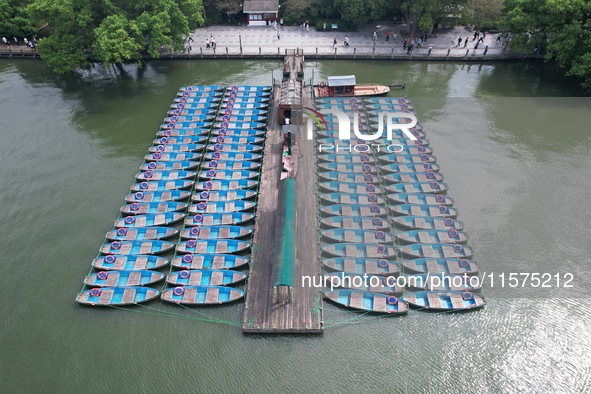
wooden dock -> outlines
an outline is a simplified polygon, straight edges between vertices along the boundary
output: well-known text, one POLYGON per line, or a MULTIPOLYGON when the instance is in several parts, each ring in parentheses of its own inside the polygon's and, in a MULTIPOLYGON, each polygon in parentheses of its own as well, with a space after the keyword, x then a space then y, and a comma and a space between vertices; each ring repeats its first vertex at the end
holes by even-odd
MULTIPOLYGON (((316 165, 314 150, 314 141, 306 141, 304 136, 298 136, 296 149, 299 159, 297 164, 296 225, 294 284, 289 299, 287 288, 274 289, 275 276, 279 267, 279 250, 285 213, 285 199, 279 189, 282 164, 283 136, 280 129, 276 126, 268 131, 265 146, 263 168, 260 186, 250 276, 249 276, 243 325, 243 332, 255 334, 319 334, 323 333, 322 314, 322 296, 320 288, 302 287, 302 276, 315 276, 321 274, 317 228, 317 203, 315 191, 316 165)), ((277 125, 279 93, 276 90, 269 125, 277 125)))

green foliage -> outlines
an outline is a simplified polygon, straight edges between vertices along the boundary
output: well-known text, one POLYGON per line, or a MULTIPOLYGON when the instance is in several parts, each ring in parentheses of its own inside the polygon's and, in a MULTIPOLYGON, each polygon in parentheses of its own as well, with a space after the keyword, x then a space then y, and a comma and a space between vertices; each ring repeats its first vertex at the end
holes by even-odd
POLYGON ((517 51, 531 51, 535 48, 545 53, 545 60, 554 62, 565 70, 566 75, 580 77, 584 87, 591 88, 591 2, 587 0, 505 0, 505 15, 501 22, 503 30, 513 33, 511 48, 517 51))
POLYGON ((239 0, 203 0, 203 8, 207 11, 206 20, 207 24, 216 24, 231 23, 236 21, 236 16, 242 13, 243 5, 243 1, 239 0))
POLYGON ((62 73, 74 70, 80 66, 87 66, 88 62, 85 53, 89 54, 90 59, 101 61, 106 65, 134 59, 140 61, 142 54, 146 53, 155 58, 159 57, 160 48, 165 45, 182 50, 186 33, 203 23, 201 0, 143 0, 139 1, 115 0, 35 0, 27 7, 32 20, 39 24, 48 23, 54 33, 37 46, 41 56, 56 72, 62 73))
POLYGON ((27 15, 27 4, 31 1, 0 0, 0 34, 10 39, 14 36, 19 37, 17 38, 29 37, 35 34, 37 30, 32 24, 27 15))

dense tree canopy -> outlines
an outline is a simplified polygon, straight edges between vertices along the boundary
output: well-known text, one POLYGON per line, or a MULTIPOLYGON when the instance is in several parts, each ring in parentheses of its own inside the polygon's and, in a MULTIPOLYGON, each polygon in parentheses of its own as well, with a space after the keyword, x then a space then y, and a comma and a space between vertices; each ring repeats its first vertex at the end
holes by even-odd
POLYGON ((36 30, 32 24, 27 12, 27 5, 33 0, 0 0, 0 33, 6 37, 11 38, 14 36, 20 38, 34 34, 36 30))
POLYGON ((502 25, 505 30, 513 34, 511 48, 517 51, 529 51, 538 50, 545 54, 546 60, 553 61, 566 70, 567 75, 580 77, 583 81, 583 86, 591 89, 591 1, 587 0, 505 0, 505 15, 502 21, 502 25))
POLYGON ((49 37, 39 42, 38 49, 43 59, 57 72, 61 73, 73 70, 79 66, 86 67, 88 59, 102 61, 105 65, 131 60, 140 60, 143 52, 153 57, 159 57, 161 47, 165 45, 179 49, 183 48, 184 36, 203 22, 201 0, 148 0, 138 1, 116 0, 35 0, 27 7, 32 20, 38 24, 48 23, 52 33, 49 37))

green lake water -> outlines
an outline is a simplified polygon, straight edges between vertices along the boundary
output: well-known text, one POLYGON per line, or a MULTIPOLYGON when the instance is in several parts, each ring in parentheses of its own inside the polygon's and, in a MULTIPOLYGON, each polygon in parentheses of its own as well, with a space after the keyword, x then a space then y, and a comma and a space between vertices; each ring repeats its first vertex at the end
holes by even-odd
POLYGON ((533 63, 457 64, 332 61, 307 63, 306 80, 331 75, 356 74, 358 81, 391 84, 406 82, 407 88, 390 94, 410 97, 427 134, 484 272, 496 274, 527 273, 573 274, 572 288, 493 287, 484 289, 489 304, 482 311, 465 314, 431 314, 413 311, 403 318, 364 317, 354 322, 355 315, 325 303, 324 316, 326 328, 324 336, 243 336, 239 327, 244 303, 221 308, 189 310, 157 302, 128 310, 83 308, 73 301, 106 232, 110 230, 139 165, 179 87, 186 84, 270 84, 273 74, 280 79, 280 64, 273 61, 154 61, 138 72, 132 65, 116 75, 97 68, 74 77, 56 77, 39 61, 1 60, 0 73, 0 391, 5 393, 154 392, 345 392, 446 393, 582 393, 591 391, 591 317, 590 312, 591 200, 591 101, 570 83, 533 63), (212 318, 224 320, 223 324, 204 321, 212 318))

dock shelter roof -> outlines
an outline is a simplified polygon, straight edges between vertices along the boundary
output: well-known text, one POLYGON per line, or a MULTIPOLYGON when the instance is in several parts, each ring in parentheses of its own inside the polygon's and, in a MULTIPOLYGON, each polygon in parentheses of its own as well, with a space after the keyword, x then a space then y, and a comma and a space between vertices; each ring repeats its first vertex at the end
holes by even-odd
POLYGON ((328 79, 328 86, 331 87, 351 86, 355 86, 356 84, 356 79, 354 75, 349 75, 347 76, 330 76, 326 79, 328 79))
POLYGON ((279 9, 279 0, 244 0, 243 11, 245 13, 277 13, 279 9))

